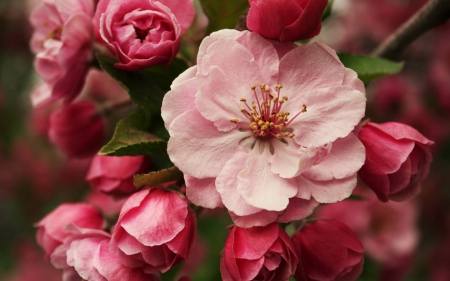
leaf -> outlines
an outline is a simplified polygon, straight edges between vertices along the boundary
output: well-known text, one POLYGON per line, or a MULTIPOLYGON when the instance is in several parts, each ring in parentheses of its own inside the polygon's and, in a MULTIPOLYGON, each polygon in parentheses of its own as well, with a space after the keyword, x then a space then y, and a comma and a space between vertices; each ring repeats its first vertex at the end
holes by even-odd
POLYGON ((353 194, 349 196, 346 200, 358 201, 362 201, 367 200, 363 197, 358 195, 355 195, 353 194))
POLYGON ((333 3, 334 3, 334 0, 329 0, 327 5, 323 13, 322 14, 321 20, 324 21, 329 18, 330 14, 331 15, 333 3))
POLYGON ((355 55, 348 53, 339 53, 338 56, 345 67, 349 68, 353 70, 358 74, 358 78, 362 80, 365 84, 377 78, 388 75, 395 74, 401 71, 403 67, 404 63, 402 62, 395 62, 380 58, 364 56, 360 55, 355 55))
POLYGON ((146 113, 148 118, 146 121, 151 118, 152 115, 159 115, 164 95, 169 91, 172 81, 188 68, 187 64, 180 59, 174 58, 171 64, 167 67, 160 65, 153 66, 137 72, 131 72, 119 69, 113 66, 117 61, 112 58, 97 54, 98 61, 103 70, 122 85, 128 92, 132 101, 141 107, 146 113))
POLYGON ((167 142, 146 131, 145 119, 146 119, 145 113, 141 110, 132 113, 120 121, 118 123, 111 141, 102 148, 99 153, 100 155, 117 156, 135 156, 142 155, 167 154, 167 142))
POLYGON ((172 181, 180 180, 183 176, 183 174, 177 167, 173 166, 173 167, 166 169, 158 171, 145 174, 140 174, 134 175, 133 181, 136 188, 140 188, 146 186, 153 186, 167 182, 172 181))
POLYGON ((234 28, 238 22, 240 17, 246 10, 249 6, 247 0, 199 0, 205 13, 209 19, 208 34, 221 29, 234 28))

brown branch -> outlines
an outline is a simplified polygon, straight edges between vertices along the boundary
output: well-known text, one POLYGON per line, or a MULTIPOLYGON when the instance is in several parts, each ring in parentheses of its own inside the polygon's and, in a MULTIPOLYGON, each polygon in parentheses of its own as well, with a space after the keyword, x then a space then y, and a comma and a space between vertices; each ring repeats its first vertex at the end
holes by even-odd
POLYGON ((375 56, 393 59, 399 55, 404 48, 427 31, 444 23, 450 16, 450 0, 431 0, 424 6, 396 31, 377 47, 371 54, 371 56, 375 56))

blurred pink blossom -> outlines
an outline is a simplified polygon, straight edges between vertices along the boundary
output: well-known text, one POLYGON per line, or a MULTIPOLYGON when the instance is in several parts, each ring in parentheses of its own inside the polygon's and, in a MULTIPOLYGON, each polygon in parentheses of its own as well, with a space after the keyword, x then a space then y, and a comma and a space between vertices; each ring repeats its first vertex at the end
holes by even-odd
POLYGON ((30 20, 34 29, 34 33, 30 43, 31 50, 36 54, 35 65, 36 72, 43 78, 44 82, 37 86, 32 94, 32 101, 35 106, 50 102, 56 100, 62 99, 66 102, 72 101, 80 92, 83 86, 87 69, 88 63, 91 57, 92 26, 91 21, 94 11, 94 2, 91 0, 45 0, 30 14, 30 20))
POLYGON ((121 264, 117 256, 108 250, 108 244, 110 240, 110 234, 100 230, 83 228, 79 228, 72 224, 65 229, 71 234, 64 241, 64 243, 57 248, 51 257, 52 264, 56 267, 63 270, 64 273, 71 273, 74 269, 79 276, 77 280, 72 273, 71 278, 63 278, 63 281, 72 281, 79 280, 80 276, 83 280, 96 281, 118 281, 125 280, 148 281, 157 281, 156 277, 146 274, 139 269, 130 268, 121 264))
POLYGON ((367 254, 378 261, 390 267, 401 266, 404 259, 414 254, 418 241, 419 235, 417 227, 417 212, 415 204, 411 201, 404 202, 400 203, 394 202, 383 203, 378 200, 375 195, 367 190, 359 194, 363 196, 364 200, 348 200, 332 204, 323 205, 318 211, 315 216, 319 218, 333 218, 343 222, 351 228, 356 234, 364 245, 367 254))
POLYGON ((28 242, 23 242, 23 240, 18 248, 18 253, 16 261, 17 265, 13 272, 8 275, 4 280, 13 281, 40 281, 44 280, 49 281, 61 281, 61 275, 60 271, 54 268, 47 262, 43 260, 41 256, 41 252, 28 242))
POLYGON ((49 137, 52 142, 66 153, 69 157, 76 158, 84 158, 96 154, 104 142, 105 134, 105 123, 102 117, 93 103, 88 101, 81 101, 60 107, 53 112, 50 117, 49 132, 49 137))

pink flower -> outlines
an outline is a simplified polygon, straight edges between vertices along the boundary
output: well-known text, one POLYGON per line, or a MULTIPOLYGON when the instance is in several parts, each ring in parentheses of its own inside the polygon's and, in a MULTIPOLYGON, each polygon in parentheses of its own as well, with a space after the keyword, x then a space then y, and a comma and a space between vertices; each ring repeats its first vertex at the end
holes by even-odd
POLYGON ((332 204, 323 205, 315 215, 319 218, 334 218, 348 225, 357 235, 364 246, 368 255, 384 265, 391 267, 402 266, 402 261, 413 255, 418 243, 419 235, 417 225, 417 212, 415 204, 411 201, 399 203, 395 202, 381 203, 373 193, 366 192, 361 195, 367 200, 357 201, 348 200, 332 204))
POLYGON ((149 0, 100 0, 95 16, 94 24, 96 30, 99 34, 109 50, 118 58, 119 62, 115 64, 116 67, 130 71, 134 71, 158 64, 163 64, 168 65, 177 53, 179 48, 179 37, 185 32, 192 22, 195 14, 194 8, 192 0, 161 0, 157 1, 149 0))
POLYGON ((188 69, 175 80, 163 101, 162 116, 171 136, 168 145, 168 152, 172 161, 185 175, 188 198, 195 204, 207 208, 226 207, 230 212, 235 223, 240 227, 263 226, 275 221, 286 222, 302 218, 310 214, 318 202, 325 203, 340 201, 348 197, 356 184, 356 173, 363 164, 365 156, 364 148, 352 131, 364 115, 365 105, 364 86, 353 71, 344 67, 333 51, 324 45, 315 43, 298 47, 291 43, 279 43, 266 40, 255 33, 223 30, 205 38, 201 44, 197 60, 198 65, 188 69))
POLYGON ((64 231, 64 230, 67 225, 72 223, 80 227, 96 229, 101 229, 103 225, 103 219, 100 213, 97 209, 90 205, 82 203, 68 204, 62 204, 36 224, 39 228, 37 234, 37 243, 46 251, 46 257, 48 258, 58 246, 62 244, 63 240, 71 234, 64 231))
POLYGON ((220 265, 222 280, 227 281, 274 280, 284 281, 289 279, 294 274, 298 260, 291 241, 285 231, 275 223, 263 227, 241 228, 234 226, 227 238, 220 265))
POLYGON ((30 242, 21 241, 16 250, 14 251, 18 254, 8 258, 14 258, 15 265, 14 270, 9 273, 5 275, 3 272, 2 276, 3 280, 14 281, 61 281, 61 274, 59 271, 52 267, 52 265, 42 259, 40 250, 30 242))
POLYGON ((362 273, 363 257, 364 247, 350 228, 341 222, 334 220, 322 220, 309 223, 294 235, 292 239, 295 249, 300 261, 295 274, 295 278, 300 281, 312 281, 316 280, 329 281, 354 281, 362 273))
POLYGON ((101 116, 97 111, 96 107, 92 102, 86 101, 82 101, 64 106, 54 111, 50 117, 49 135, 50 139, 55 145, 63 150, 69 157, 78 158, 82 158, 91 156, 98 152, 104 141, 105 135, 105 124, 101 116))
POLYGON ((413 128, 407 125, 391 122, 380 124, 369 122, 362 127, 359 133, 358 137, 365 146, 367 155, 365 162, 359 173, 361 178, 377 195, 380 201, 387 202, 388 200, 399 201, 404 201, 414 197, 421 191, 421 182, 425 179, 428 174, 432 158, 428 146, 434 143, 426 138, 413 128))
POLYGON ((318 35, 321 29, 321 17, 324 10, 328 3, 328 0, 249 0, 250 8, 247 17, 247 25, 250 30, 257 33, 266 38, 281 41, 294 41, 308 39, 318 35))
POLYGON ((96 155, 93 159, 89 170, 86 179, 90 184, 92 188, 96 191, 118 196, 130 194, 136 191, 136 189, 133 183, 133 176, 136 174, 143 173, 149 170, 149 164, 147 160, 144 156, 120 156, 122 157, 96 155))
POLYGON ((36 72, 43 78, 44 82, 35 89, 32 95, 32 101, 34 105, 38 105, 60 99, 70 103, 79 93, 83 86, 89 60, 91 59, 92 28, 91 19, 94 13, 94 2, 91 0, 45 0, 31 13, 30 20, 35 30, 30 43, 32 51, 36 54, 35 65, 36 72))
POLYGON ((193 245, 196 231, 196 219, 194 213, 189 209, 185 200, 177 193, 168 190, 157 188, 150 188, 138 192, 132 195, 125 203, 122 209, 112 238, 110 244, 110 250, 116 253, 125 266, 133 268, 142 268, 145 273, 167 272, 173 265, 187 259, 189 252, 193 245))
MULTIPOLYGON (((127 267, 121 264, 117 256, 108 250, 108 244, 110 240, 110 234, 100 230, 78 228, 74 225, 69 225, 67 231, 72 234, 65 239, 63 244, 57 248, 51 257, 52 264, 57 268, 62 269, 65 274, 70 273, 74 270, 83 280, 96 281, 115 281, 126 280, 149 281, 154 281, 158 280, 154 276, 145 274, 142 270, 127 267)), ((70 281, 74 279, 68 278, 63 281, 70 281)))

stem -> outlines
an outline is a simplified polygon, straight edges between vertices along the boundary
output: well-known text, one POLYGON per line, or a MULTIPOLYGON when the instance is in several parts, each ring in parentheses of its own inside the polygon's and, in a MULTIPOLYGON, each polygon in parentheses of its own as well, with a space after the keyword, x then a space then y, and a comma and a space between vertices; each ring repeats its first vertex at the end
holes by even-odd
POLYGON ((427 31, 441 24, 445 23, 448 18, 450 18, 450 0, 431 0, 425 5, 395 32, 377 47, 371 54, 371 56, 376 56, 391 59, 396 58, 404 48, 427 31))

